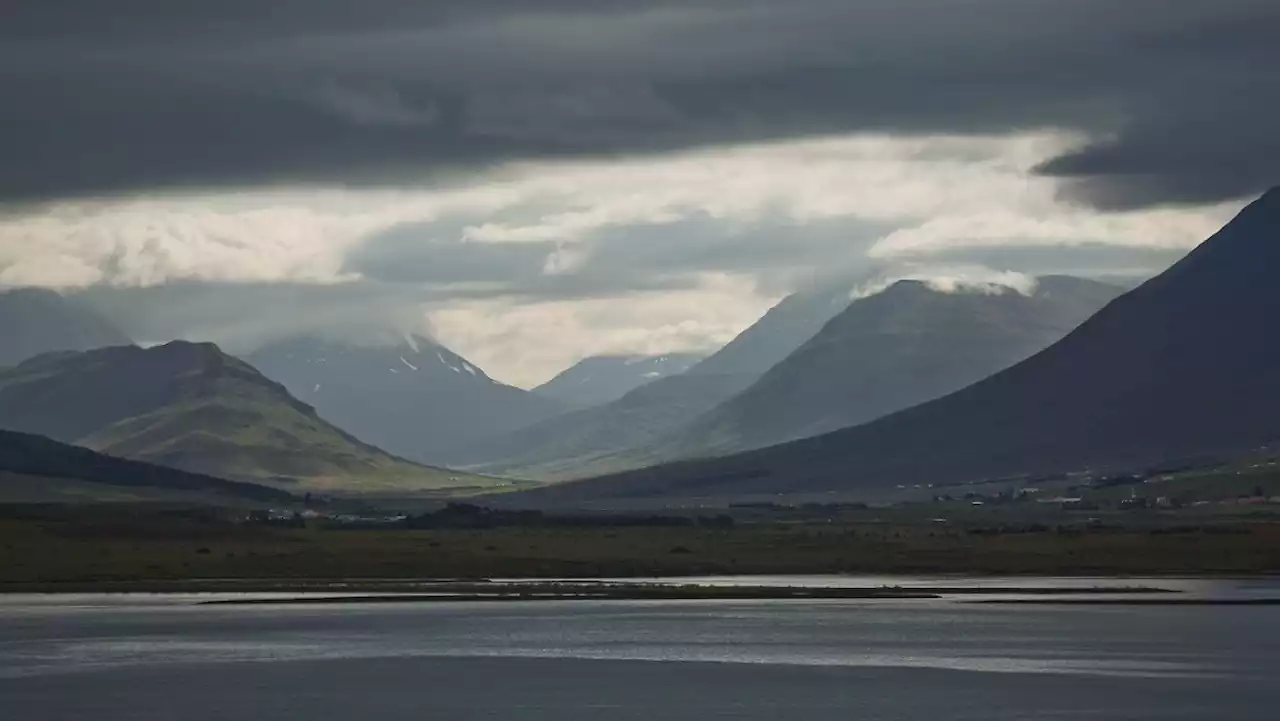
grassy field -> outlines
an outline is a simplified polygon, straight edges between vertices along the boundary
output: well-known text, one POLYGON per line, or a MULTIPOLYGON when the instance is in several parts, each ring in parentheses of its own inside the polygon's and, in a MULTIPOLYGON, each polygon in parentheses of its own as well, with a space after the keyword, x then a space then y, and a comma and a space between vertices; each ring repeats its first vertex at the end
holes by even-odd
POLYGON ((503 528, 483 530, 346 530, 252 526, 186 515, 100 509, 72 514, 22 512, 0 520, 0 589, 146 587, 203 579, 254 579, 257 587, 310 580, 526 577, 628 577, 661 575, 843 573, 1091 574, 1224 575, 1280 572, 1280 524, 1246 519, 1206 525, 1181 523, 1110 526, 1101 529, 964 527, 901 523, 749 523, 730 528, 503 528))

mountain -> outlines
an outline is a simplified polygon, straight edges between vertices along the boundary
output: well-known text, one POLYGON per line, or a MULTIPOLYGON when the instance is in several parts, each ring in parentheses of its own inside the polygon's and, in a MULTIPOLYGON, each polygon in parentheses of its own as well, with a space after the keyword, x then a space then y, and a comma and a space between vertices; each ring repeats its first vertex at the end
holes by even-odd
POLYGON ((243 361, 224 355, 215 345, 175 342, 147 349, 132 346, 46 354, 0 372, 0 428, 43 436, 117 456, 235 480, 269 483, 294 490, 367 491, 417 491, 469 485, 480 481, 460 474, 413 464, 355 439, 321 419, 310 406, 303 404, 243 361))
POLYGON ((294 395, 315 407, 323 417, 366 440, 399 455, 426 463, 450 463, 461 445, 482 437, 517 429, 557 415, 567 410, 562 403, 492 380, 480 368, 441 345, 422 337, 408 336, 393 345, 364 346, 312 337, 298 338, 271 344, 248 356, 248 360, 270 378, 283 384, 294 395))
POLYGON ((250 503, 288 503, 298 500, 287 492, 264 486, 221 479, 104 455, 84 448, 60 443, 39 436, 0 431, 0 502, 37 502, 70 501, 81 502, 130 500, 250 503))
POLYGON ((1115 300, 1064 339, 1026 361, 953 394, 852 429, 723 458, 673 464, 573 484, 526 496, 523 502, 544 503, 624 498, 739 497, 749 494, 874 493, 899 484, 958 482, 1082 470, 1132 469, 1176 459, 1239 454, 1280 440, 1280 334, 1273 332, 1280 309, 1280 285, 1273 276, 1280 265, 1280 188, 1251 203, 1229 224, 1164 273, 1115 300))
POLYGON ((50 290, 31 288, 21 288, 0 293, 0 367, 10 366, 37 355, 53 351, 82 350, 108 346, 127 345, 133 343, 126 335, 87 308, 50 290))
POLYGON ((504 436, 496 436, 472 447, 462 460, 474 470, 546 480, 570 478, 644 465, 644 456, 631 453, 737 394, 820 330, 825 323, 848 305, 850 296, 848 286, 833 286, 789 295, 726 346, 682 374, 665 377, 639 387, 613 402, 560 416, 504 436))
POLYGON ((766 371, 788 356, 798 347, 816 334, 828 321, 847 307, 852 299, 849 285, 837 283, 789 295, 721 349, 691 369, 690 374, 701 376, 721 375, 737 377, 744 388, 766 371))
POLYGON ((589 357, 568 368, 546 383, 533 389, 534 393, 560 402, 570 407, 583 408, 600 405, 616 400, 639 387, 663 378, 684 373, 706 356, 692 354, 668 354, 657 356, 614 355, 589 357))
POLYGON ((740 394, 671 434, 655 450, 655 457, 675 458, 719 455, 777 444, 857 425, 963 388, 1034 354, 1066 335, 1122 292, 1120 288, 1088 280, 1059 276, 1041 278, 1029 295, 1004 286, 974 285, 944 291, 919 280, 899 281, 881 292, 854 301, 812 338, 740 394))

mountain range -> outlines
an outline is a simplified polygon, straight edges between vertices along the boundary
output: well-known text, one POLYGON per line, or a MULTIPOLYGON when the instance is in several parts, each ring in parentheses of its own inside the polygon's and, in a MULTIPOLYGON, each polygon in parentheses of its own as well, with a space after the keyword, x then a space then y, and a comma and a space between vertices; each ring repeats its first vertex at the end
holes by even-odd
POLYGON ((576 408, 585 408, 604 404, 618 399, 637 388, 660 379, 686 372, 706 356, 695 354, 666 354, 655 356, 619 355, 594 356, 584 359, 562 372, 546 383, 534 388, 532 392, 576 408))
POLYGON ((1073 277, 1054 276, 1037 279, 1034 289, 1026 293, 1008 286, 977 284, 944 289, 919 280, 904 280, 852 303, 799 348, 743 392, 676 431, 656 446, 654 456, 666 459, 721 455, 818 435, 865 422, 941 396, 967 386, 1028 357, 1063 337, 1123 292, 1117 287, 1073 277))
POLYGON ((723 350, 685 373, 640 388, 617 402, 544 423, 517 434, 528 449, 510 461, 479 466, 489 471, 555 478, 633 468, 684 458, 716 456, 815 435, 865 422, 964 387, 1023 359, 1058 340, 1122 292, 1119 288, 1088 280, 1046 276, 1029 293, 990 284, 965 285, 945 290, 920 281, 901 281, 850 303, 848 289, 791 297, 723 350), (787 341, 798 345, 790 354, 776 352, 787 341), (775 331, 813 330, 809 337, 775 331), (815 328, 811 321, 824 315, 831 319, 815 328))
POLYGON ((447 464, 459 454, 459 449, 475 439, 511 431, 557 415, 567 410, 564 403, 493 380, 479 367, 440 344, 420 336, 405 336, 394 344, 364 345, 315 337, 296 338, 270 344, 245 357, 265 375, 285 386, 293 395, 314 406, 324 418, 364 440, 396 454, 424 463, 447 464))
POLYGON ((832 286, 789 295, 723 348, 681 374, 665 377, 641 386, 610 403, 569 413, 506 435, 491 437, 469 447, 462 460, 467 467, 489 473, 550 481, 642 465, 645 459, 628 455, 629 450, 646 445, 740 392, 809 338, 850 302, 848 286, 832 286))
POLYGON ((1273 332, 1280 309, 1280 285, 1273 276, 1280 265, 1280 189, 1272 190, 1248 206, 1230 223, 1165 272, 1115 300, 1059 342, 1013 367, 947 396, 850 429, 721 458, 671 464, 566 485, 526 495, 525 502, 545 503, 627 498, 736 497, 755 494, 872 493, 903 484, 936 484, 998 478, 1028 478, 1065 471, 1127 469, 1184 458, 1243 453, 1280 441, 1280 335, 1273 332))
POLYGON ((360 441, 322 419, 315 411, 246 363, 221 352, 214 344, 177 342, 145 349, 134 346, 45 354, 0 372, 0 428, 43 436, 116 456, 224 478, 270 484, 287 489, 356 492, 413 492, 499 483, 495 481, 414 464, 360 441))
POLYGON ((20 288, 0 293, 0 367, 10 366, 40 354, 56 351, 85 350, 101 347, 127 345, 132 343, 128 336, 88 308, 51 290, 32 288, 20 288))

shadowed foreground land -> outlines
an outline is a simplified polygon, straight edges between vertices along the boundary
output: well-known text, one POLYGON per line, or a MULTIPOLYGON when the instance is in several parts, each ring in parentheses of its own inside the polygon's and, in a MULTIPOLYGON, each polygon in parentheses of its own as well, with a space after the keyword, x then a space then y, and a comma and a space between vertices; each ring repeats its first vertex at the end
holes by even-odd
POLYGON ((732 528, 684 527, 516 527, 473 530, 340 530, 319 527, 287 528, 235 523, 199 513, 45 508, 0 519, 0 590, 135 590, 255 588, 301 588, 338 580, 634 577, 732 574, 939 573, 1057 575, 1220 575, 1280 573, 1280 524, 1246 519, 1212 523, 1114 524, 1088 529, 1045 526, 935 526, 927 522, 741 523, 732 528))

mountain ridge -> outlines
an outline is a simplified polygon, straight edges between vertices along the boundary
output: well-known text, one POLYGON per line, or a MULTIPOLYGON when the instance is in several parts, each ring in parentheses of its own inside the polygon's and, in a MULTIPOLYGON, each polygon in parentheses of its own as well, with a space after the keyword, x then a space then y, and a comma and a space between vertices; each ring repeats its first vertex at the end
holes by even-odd
POLYGON ((464 466, 481 472, 555 480, 643 465, 645 459, 628 454, 738 393, 816 332, 849 303, 848 285, 831 285, 796 293, 783 299, 724 347, 681 374, 668 376, 639 387, 613 402, 563 415, 471 446, 463 460, 464 466))
POLYGON ((658 380, 685 372, 705 358, 704 355, 688 353, 671 353, 659 355, 602 355, 585 358, 561 372, 547 382, 532 389, 534 393, 565 403, 574 408, 586 408, 612 402, 641 386, 658 380))
POLYGON ((943 291, 922 280, 899 280, 882 290, 854 301, 803 345, 742 392, 679 429, 655 445, 654 457, 668 459, 718 455, 785 442, 857 425, 962 388, 1026 358, 1058 340, 1123 291, 1117 287, 1064 275, 1039 278, 1029 293, 1005 286, 965 286, 943 291))
POLYGON ((683 462, 574 483, 524 495, 524 501, 538 503, 645 497, 658 498, 837 492, 868 493, 907 483, 940 483, 1027 476, 1071 470, 1126 467, 1202 455, 1242 453, 1280 440, 1280 419, 1273 410, 1280 393, 1280 339, 1268 332, 1280 307, 1280 288, 1270 277, 1280 264, 1280 189, 1272 189, 1165 272, 1116 299, 1058 343, 1012 367, 954 393, 854 428, 719 459, 683 462))

